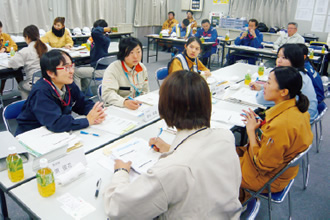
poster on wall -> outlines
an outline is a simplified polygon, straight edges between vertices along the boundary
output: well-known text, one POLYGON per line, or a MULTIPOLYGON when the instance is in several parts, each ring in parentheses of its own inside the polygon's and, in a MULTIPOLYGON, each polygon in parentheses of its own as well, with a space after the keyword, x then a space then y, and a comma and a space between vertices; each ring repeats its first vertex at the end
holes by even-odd
POLYGON ((324 15, 314 15, 312 23, 311 31, 316 32, 323 32, 323 28, 325 23, 326 16, 324 15))
POLYGON ((229 0, 213 0, 213 3, 216 4, 229 4, 229 0))
POLYGON ((295 20, 298 20, 311 21, 312 19, 314 8, 314 6, 315 0, 298 0, 296 12, 295 16, 295 20))
POLYGON ((330 0, 317 0, 316 3, 315 7, 314 14, 326 15, 328 7, 328 1, 330 0))
POLYGON ((330 16, 328 16, 327 19, 327 23, 325 28, 325 32, 330 33, 330 16))

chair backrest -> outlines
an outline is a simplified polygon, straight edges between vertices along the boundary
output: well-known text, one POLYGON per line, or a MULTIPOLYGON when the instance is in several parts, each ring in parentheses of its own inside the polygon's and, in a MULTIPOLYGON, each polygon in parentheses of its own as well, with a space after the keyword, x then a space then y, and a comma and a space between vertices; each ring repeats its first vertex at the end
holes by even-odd
POLYGON ((32 85, 34 85, 38 79, 40 79, 42 77, 42 73, 41 70, 37 70, 39 71, 34 72, 32 78, 32 85))
POLYGON ((98 87, 97 92, 97 96, 98 94, 99 101, 102 101, 102 85, 101 83, 98 87))
POLYGON ((310 43, 310 48, 317 49, 322 49, 323 46, 325 46, 325 47, 328 52, 328 46, 326 42, 312 41, 310 43))
POLYGON ((117 58, 116 56, 105 56, 107 57, 103 57, 98 60, 94 69, 92 78, 95 79, 95 70, 97 70, 100 65, 103 66, 108 66, 113 62, 118 59, 117 58))
POLYGON ((10 132, 12 132, 11 131, 8 120, 15 119, 16 119, 21 112, 23 106, 26 100, 22 100, 11 103, 4 108, 2 116, 7 130, 10 132))
POLYGON ((156 70, 156 74, 155 78, 156 76, 156 81, 157 81, 159 88, 160 86, 159 80, 164 80, 168 75, 168 69, 167 67, 163 67, 156 70))

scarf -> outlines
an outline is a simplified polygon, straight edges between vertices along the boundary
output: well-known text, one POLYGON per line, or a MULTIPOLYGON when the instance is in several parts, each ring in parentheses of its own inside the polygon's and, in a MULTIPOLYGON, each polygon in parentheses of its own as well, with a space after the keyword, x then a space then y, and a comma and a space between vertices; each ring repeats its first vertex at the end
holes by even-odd
POLYGON ((58 30, 54 28, 54 25, 52 28, 52 32, 53 32, 55 36, 60 37, 62 37, 64 35, 65 31, 65 27, 61 28, 63 29, 58 30))

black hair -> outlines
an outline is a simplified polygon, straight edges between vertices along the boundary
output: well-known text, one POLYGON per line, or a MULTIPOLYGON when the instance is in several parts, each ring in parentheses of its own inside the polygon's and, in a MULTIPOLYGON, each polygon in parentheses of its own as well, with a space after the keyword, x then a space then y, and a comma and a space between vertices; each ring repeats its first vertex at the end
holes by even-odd
POLYGON ((201 24, 207 23, 211 24, 210 23, 209 19, 203 19, 201 22, 201 24))
POLYGON ((187 27, 189 25, 190 21, 187 19, 185 19, 181 22, 187 27))
POLYGON ((34 47, 36 50, 39 58, 45 53, 49 50, 48 49, 45 43, 44 43, 40 40, 39 29, 34 25, 30 25, 26 27, 25 27, 23 31, 23 36, 24 38, 28 37, 31 41, 35 41, 36 42, 34 46, 34 47))
POLYGON ((95 21, 93 25, 94 28, 99 27, 107 27, 108 26, 107 22, 103 19, 98 19, 100 20, 95 21))
POLYGON ((304 58, 303 51, 299 45, 295 44, 283 44, 278 50, 277 55, 282 48, 283 48, 283 53, 285 58, 290 60, 292 67, 296 68, 300 71, 305 72, 304 65, 304 58))
POLYGON ((258 27, 258 23, 259 24, 257 20, 255 19, 250 19, 249 22, 254 22, 256 26, 257 27, 258 27))
POLYGON ((130 53, 135 47, 140 46, 142 53, 142 44, 137 38, 131 37, 126 37, 128 38, 123 38, 120 40, 119 47, 119 51, 117 55, 117 58, 122 61, 124 61, 125 57, 127 57, 130 53))
POLYGON ((3 26, 1 20, 0 22, 0 28, 3 26))
POLYGON ((167 15, 172 14, 173 16, 174 17, 175 17, 175 13, 172 11, 171 11, 167 13, 169 14, 167 15))
POLYGON ((51 80, 47 72, 48 71, 54 72, 55 75, 57 75, 56 67, 62 63, 64 66, 66 63, 66 61, 64 55, 68 56, 70 58, 71 62, 73 62, 71 56, 66 52, 61 50, 55 49, 53 49, 48 52, 43 54, 40 60, 40 64, 42 75, 42 77, 50 81, 51 80))
POLYGON ((296 68, 287 66, 282 66, 284 67, 277 67, 272 70, 272 72, 274 72, 275 77, 280 89, 286 89, 289 91, 289 95, 290 99, 294 98, 298 95, 299 99, 296 103, 296 105, 299 110, 299 111, 303 113, 307 111, 309 106, 309 101, 307 97, 303 94, 302 95, 301 90, 303 83, 302 77, 299 72, 296 68))
POLYGON ((302 49, 303 53, 303 55, 306 56, 305 60, 303 61, 308 61, 315 71, 316 69, 314 65, 310 60, 308 56, 308 52, 309 52, 308 48, 305 44, 299 43, 300 44, 296 44, 302 49))
POLYGON ((189 10, 187 10, 186 14, 188 14, 190 12, 192 16, 194 14, 193 11, 189 10))
POLYGON ((202 49, 202 44, 200 39, 197 37, 190 37, 186 43, 185 45, 187 46, 193 42, 196 41, 200 46, 202 49))

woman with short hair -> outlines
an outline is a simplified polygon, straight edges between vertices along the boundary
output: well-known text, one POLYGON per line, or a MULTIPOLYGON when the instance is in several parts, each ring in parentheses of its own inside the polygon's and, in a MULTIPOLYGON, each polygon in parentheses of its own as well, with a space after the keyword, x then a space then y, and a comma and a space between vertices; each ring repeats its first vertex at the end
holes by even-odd
POLYGON ((158 217, 162 219, 240 219, 241 205, 238 198, 241 175, 238 157, 235 151, 235 144, 234 137, 230 130, 220 128, 216 129, 210 129, 211 104, 210 90, 205 80, 196 73, 190 71, 182 70, 174 73, 165 79, 160 88, 159 111, 160 117, 171 127, 175 127, 178 131, 173 143, 169 145, 160 138, 151 138, 148 145, 154 145, 153 149, 162 153, 159 161, 144 174, 139 177, 133 182, 129 181, 130 162, 126 163, 120 160, 116 160, 114 173, 111 182, 105 189, 104 197, 106 214, 112 219, 152 219, 158 217))

